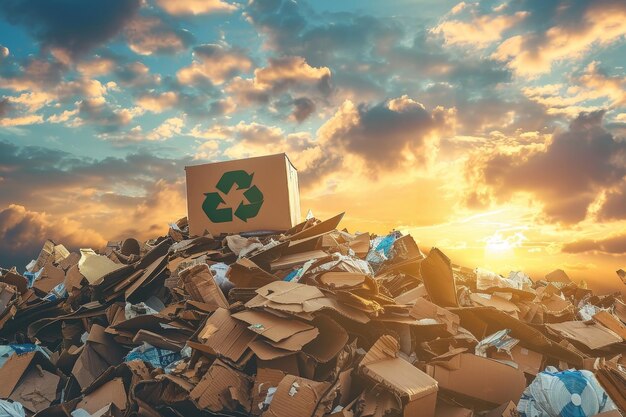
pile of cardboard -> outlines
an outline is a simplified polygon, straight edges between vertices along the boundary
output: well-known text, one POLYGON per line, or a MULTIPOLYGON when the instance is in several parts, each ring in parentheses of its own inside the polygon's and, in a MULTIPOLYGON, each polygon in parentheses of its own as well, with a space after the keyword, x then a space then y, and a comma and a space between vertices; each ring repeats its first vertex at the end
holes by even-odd
POLYGON ((73 253, 49 240, 23 275, 14 269, 0 271, 0 336, 3 341, 0 374, 0 398, 31 416, 191 416, 200 415, 286 417, 301 416, 511 416, 526 386, 547 366, 590 370, 618 408, 626 409, 626 305, 618 294, 600 296, 570 281, 562 270, 534 282, 520 271, 505 277, 490 272, 457 267, 437 248, 424 255, 411 236, 394 232, 384 237, 338 229, 342 215, 321 222, 312 218, 280 234, 262 233, 189 236, 186 218, 171 225, 168 235, 143 243, 133 239, 110 243, 104 250, 73 253))

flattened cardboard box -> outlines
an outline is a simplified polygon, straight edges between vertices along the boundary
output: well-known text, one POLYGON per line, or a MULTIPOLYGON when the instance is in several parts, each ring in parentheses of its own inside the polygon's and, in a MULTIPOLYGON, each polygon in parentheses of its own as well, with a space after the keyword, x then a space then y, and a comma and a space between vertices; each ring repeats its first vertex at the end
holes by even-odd
POLYGON ((300 203, 297 171, 285 154, 267 156, 213 163, 186 167, 187 197, 189 229, 191 235, 202 235, 206 230, 213 234, 262 230, 272 230, 279 231, 289 229, 300 222, 300 203))
POLYGON ((427 365, 427 373, 437 380, 439 388, 471 398, 496 405, 511 401, 517 401, 526 387, 526 381, 523 373, 512 367, 493 360, 470 354, 464 353, 456 356, 446 363, 427 365))

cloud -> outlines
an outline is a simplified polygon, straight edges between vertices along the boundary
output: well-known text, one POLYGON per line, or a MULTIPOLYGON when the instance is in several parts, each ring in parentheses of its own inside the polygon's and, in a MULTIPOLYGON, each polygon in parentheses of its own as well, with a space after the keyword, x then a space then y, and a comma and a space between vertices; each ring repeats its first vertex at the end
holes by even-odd
POLYGON ((626 235, 617 235, 605 239, 595 240, 588 239, 575 241, 564 244, 562 248, 562 252, 574 254, 577 254, 590 252, 620 255, 626 254, 626 235))
POLYGON ((186 49, 193 43, 194 39, 193 35, 187 30, 174 28, 163 19, 157 16, 137 16, 126 25, 125 34, 128 41, 129 48, 134 52, 141 55, 166 54, 174 54, 186 49))
MULTIPOLYGON (((606 73, 599 62, 595 61, 587 66, 583 75, 578 78, 579 83, 594 94, 588 98, 607 97, 610 99, 610 105, 614 107, 622 107, 626 106, 626 76, 611 76, 606 73)), ((575 93, 581 93, 577 91, 575 93)))
POLYGON ((580 74, 576 73, 569 77, 568 83, 548 84, 526 87, 522 88, 522 92, 531 100, 545 107, 548 114, 563 115, 573 118, 583 111, 588 112, 598 110, 623 107, 626 103, 626 77, 609 75, 601 66, 600 62, 594 61, 587 65, 580 74))
POLYGON ((38 91, 45 90, 51 87, 58 85, 62 80, 67 67, 53 57, 28 57, 22 62, 13 61, 0 67, 0 88, 9 89, 15 91, 33 90, 38 91))
POLYGON ((245 16, 265 37, 266 48, 288 55, 302 56, 309 62, 316 66, 338 61, 358 63, 369 61, 370 52, 378 47, 382 48, 401 39, 404 34, 398 19, 383 19, 356 13, 337 13, 327 12, 317 15, 306 3, 287 0, 252 0, 245 9, 245 16))
POLYGON ((89 59, 81 61, 76 64, 76 69, 84 76, 90 78, 109 74, 116 68, 117 64, 116 60, 111 57, 101 56, 97 55, 89 59))
POLYGON ((73 249, 89 246, 100 247, 106 245, 106 240, 98 233, 73 220, 63 217, 56 218, 44 212, 29 211, 22 205, 12 204, 0 211, 0 265, 5 267, 18 266, 21 270, 29 260, 35 257, 45 241, 49 239, 73 249))
POLYGON ((195 15, 215 13, 229 13, 238 9, 237 5, 221 0, 178 0, 174 1, 168 0, 157 0, 157 4, 167 12, 173 15, 195 15))
POLYGON ((626 143, 615 137, 602 127, 603 111, 583 113, 571 122, 568 131, 555 133, 551 141, 542 146, 517 146, 517 148, 496 148, 491 151, 482 148, 467 164, 468 179, 473 189, 471 195, 473 199, 477 198, 477 190, 484 187, 485 196, 501 201, 510 199, 516 193, 528 193, 534 200, 542 205, 544 213, 549 221, 565 223, 576 223, 586 219, 589 208, 602 192, 618 185, 626 173, 626 143))
POLYGON ((308 132, 287 133, 281 127, 265 125, 257 122, 247 123, 243 122, 233 125, 213 125, 205 129, 198 125, 191 129, 190 135, 210 142, 210 150, 214 151, 218 141, 227 142, 223 154, 231 158, 239 158, 274 153, 285 152, 297 161, 303 186, 308 187, 325 180, 342 169, 361 170, 367 175, 375 178, 380 173, 392 172, 419 164, 426 167, 436 155, 440 136, 452 132, 455 114, 453 109, 436 108, 431 111, 406 95, 374 105, 356 104, 349 101, 344 102, 337 110, 318 130, 314 139, 308 132))
POLYGON ((331 72, 329 68, 325 67, 316 68, 309 65, 303 57, 291 56, 290 57, 272 58, 269 59, 269 65, 263 68, 256 69, 254 73, 254 81, 259 87, 275 90, 283 90, 291 86, 306 84, 314 84, 322 91, 328 91, 331 72))
POLYGON ((212 83, 219 85, 239 74, 249 72, 252 67, 252 60, 241 50, 227 46, 216 44, 205 44, 194 47, 193 56, 194 60, 190 66, 180 69, 177 73, 177 78, 180 83, 187 85, 195 84, 207 80, 212 83))
POLYGON ((34 112, 49 104, 52 100, 52 98, 49 94, 42 92, 32 92, 30 93, 24 93, 16 97, 7 97, 8 102, 25 107, 30 112, 34 112))
POLYGON ((86 99, 79 102, 77 107, 80 120, 76 120, 79 125, 85 121, 98 127, 98 129, 104 132, 110 132, 119 130, 123 126, 129 124, 135 115, 131 110, 112 106, 103 99, 86 99))
POLYGON ((168 139, 176 135, 181 135, 184 124, 184 120, 178 117, 173 117, 165 120, 162 124, 146 135, 146 139, 151 140, 163 140, 168 139))
POLYGON ((151 74, 148 66, 139 61, 133 61, 117 68, 115 72, 118 80, 123 85, 133 87, 140 87, 144 88, 150 86, 160 84, 162 78, 157 74, 151 74))
POLYGON ((78 114, 78 109, 73 109, 75 110, 66 110, 61 113, 52 115, 48 117, 47 122, 52 123, 65 123, 69 121, 75 116, 78 114))
POLYGON ((219 153, 220 144, 226 144, 222 153, 226 157, 235 159, 286 152, 295 164, 303 167, 307 165, 309 154, 316 146, 309 133, 305 132, 286 133, 281 127, 263 124, 255 122, 247 123, 242 121, 234 125, 213 125, 205 129, 198 125, 191 129, 189 135, 203 140, 196 152, 196 157, 215 158, 219 153))
MULTIPOLYGON (((111 157, 96 159, 80 157, 63 151, 35 146, 17 146, 0 140, 0 181, 3 191, 0 195, 0 208, 15 205, 27 207, 26 212, 45 213, 45 229, 51 232, 36 234, 43 239, 49 237, 73 245, 98 247, 105 240, 115 240, 130 236, 145 239, 167 232, 167 223, 185 215, 185 200, 184 167, 193 163, 192 157, 172 158, 163 158, 144 152, 132 153, 124 157, 111 157)), ((37 242, 37 252, 42 242, 37 242)))
POLYGON ((0 126, 7 127, 11 127, 28 125, 37 124, 43 123, 43 117, 40 115, 25 115, 23 116, 19 116, 10 118, 6 117, 0 119, 0 126))
POLYGON ((442 22, 432 30, 433 33, 443 35, 446 45, 469 45, 480 48, 484 48, 494 42, 498 41, 502 38, 502 34, 516 25, 524 19, 529 13, 521 11, 511 15, 503 15, 495 16, 487 15, 477 16, 475 15, 466 20, 446 20, 442 22))
POLYGON ((154 93, 154 92, 141 95, 137 98, 136 103, 137 105, 146 110, 155 113, 159 113, 172 108, 179 102, 179 98, 177 94, 171 90, 167 92, 159 93, 154 93))
POLYGON ((72 54, 83 54, 108 41, 118 34, 136 14, 141 4, 140 0, 113 0, 94 2, 87 2, 79 0, 3 0, 0 4, 0 10, 9 22, 21 25, 28 31, 44 46, 61 48, 68 51, 72 54))
POLYGON ((516 4, 522 8, 527 8, 530 15, 522 29, 522 33, 509 37, 499 44, 492 57, 506 62, 508 66, 521 75, 535 75, 548 72, 555 62, 577 58, 586 53, 594 46, 611 44, 626 35, 626 27, 623 23, 626 18, 626 5, 623 1, 609 0, 574 2, 562 1, 542 3, 535 3, 523 1, 516 4))
POLYGON ((597 214, 598 218, 603 221, 621 220, 626 219, 626 183, 621 183, 618 188, 607 193, 604 201, 597 214))
POLYGON ((3 98, 0 102, 0 118, 4 118, 9 112, 12 106, 7 98, 3 98))
POLYGON ((329 95, 332 91, 331 78, 331 70, 327 67, 311 67, 304 58, 295 56, 287 56, 279 58, 270 58, 267 66, 255 69, 253 78, 247 79, 236 77, 225 88, 226 93, 231 94, 238 105, 246 105, 267 103, 272 97, 288 91, 296 93, 307 93, 312 96, 324 97, 329 95))
POLYGON ((340 108, 318 131, 319 140, 322 146, 326 146, 359 156, 370 163, 373 169, 389 168, 403 161, 424 161, 430 135, 444 131, 451 123, 450 117, 455 116, 453 111, 437 108, 430 112, 420 103, 405 95, 373 106, 359 105, 346 101, 340 108))
POLYGON ((307 119, 315 110, 316 106, 314 101, 306 97, 300 97, 293 100, 293 111, 291 117, 300 123, 307 119))
POLYGON ((321 182, 346 166, 353 170, 361 169, 365 175, 375 178, 381 174, 414 167, 418 164, 425 167, 436 157, 440 136, 450 132, 453 128, 455 113, 453 109, 436 108, 429 112, 423 105, 407 96, 402 96, 373 105, 357 104, 346 100, 331 118, 318 129, 315 143, 316 147, 315 151, 309 150, 309 156, 301 175, 303 184, 310 186, 321 182))

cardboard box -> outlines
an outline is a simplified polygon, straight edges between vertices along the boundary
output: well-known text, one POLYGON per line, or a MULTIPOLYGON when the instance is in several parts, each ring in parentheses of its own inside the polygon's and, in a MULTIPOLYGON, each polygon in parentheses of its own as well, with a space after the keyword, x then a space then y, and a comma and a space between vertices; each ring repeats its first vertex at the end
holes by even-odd
POLYGON ((267 156, 220 162, 186 167, 187 197, 189 229, 191 235, 203 235, 206 230, 215 235, 222 233, 231 233, 260 230, 287 230, 300 222, 300 207, 297 171, 285 154, 267 156))
POLYGON ((517 401, 526 387, 526 380, 523 372, 505 364, 486 358, 465 353, 456 356, 447 362, 427 365, 427 372, 439 383, 439 388, 457 394, 494 406, 510 401, 517 401))

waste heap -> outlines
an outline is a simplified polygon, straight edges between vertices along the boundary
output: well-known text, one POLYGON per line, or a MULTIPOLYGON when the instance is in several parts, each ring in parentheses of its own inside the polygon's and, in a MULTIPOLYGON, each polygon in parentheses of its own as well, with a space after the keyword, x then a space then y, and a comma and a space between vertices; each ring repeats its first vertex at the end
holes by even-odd
POLYGON ((505 277, 483 270, 457 267, 436 247, 425 256, 410 235, 393 232, 384 237, 338 230, 342 214, 322 222, 312 218, 283 233, 262 232, 223 236, 188 237, 186 218, 171 225, 168 235, 142 243, 132 238, 110 244, 99 253, 87 248, 75 254, 49 240, 24 274, 3 269, 0 278, 0 416, 214 416, 310 417, 315 416, 494 416, 620 415, 626 408, 626 305, 618 294, 600 296, 570 281, 565 272, 557 270, 536 283, 520 271, 505 277))

